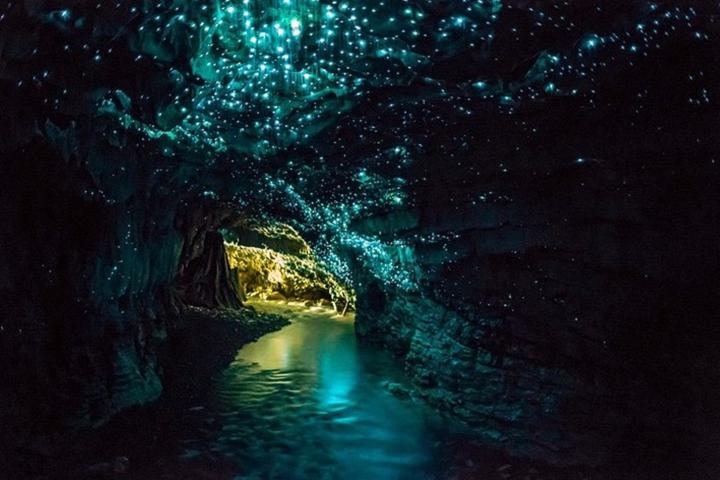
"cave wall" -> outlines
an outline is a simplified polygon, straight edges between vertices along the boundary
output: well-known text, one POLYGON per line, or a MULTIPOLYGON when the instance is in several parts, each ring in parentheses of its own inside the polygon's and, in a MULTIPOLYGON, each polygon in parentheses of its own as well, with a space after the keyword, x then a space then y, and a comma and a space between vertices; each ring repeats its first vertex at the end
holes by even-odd
MULTIPOLYGON (((177 267, 181 238, 173 227, 172 200, 157 198, 153 202, 127 188, 122 196, 123 183, 112 184, 119 190, 103 192, 107 195, 98 199, 96 178, 106 173, 74 158, 66 161, 40 137, 29 143, 3 155, 3 231, 2 256, 6 259, 1 274, 4 307, 2 345, 3 365, 17 365, 8 370, 12 379, 9 384, 18 388, 11 394, 28 399, 5 412, 12 412, 21 407, 41 408, 41 413, 62 422, 71 418, 73 423, 90 424, 105 419, 115 411, 156 398, 161 392, 156 346, 166 335, 167 303, 161 300, 167 295, 166 288, 177 267)), ((125 182, 135 182, 139 178, 129 173, 125 182)))
POLYGON ((475 126, 481 130, 501 132, 493 156, 504 159, 501 165, 486 165, 476 176, 467 169, 483 162, 482 152, 461 147, 429 152, 418 169, 417 205, 355 222, 353 231, 383 238, 397 265, 420 272, 417 288, 403 289, 374 275, 358 250, 351 249, 358 299, 357 332, 364 340, 388 346, 399 356, 427 400, 467 421, 484 441, 512 452, 564 463, 640 462, 673 459, 684 468, 714 468, 718 438, 706 425, 718 419, 718 396, 708 393, 718 383, 716 342, 720 334, 715 318, 718 308, 718 227, 712 219, 720 206, 713 146, 717 140, 712 113, 696 116, 680 127, 675 119, 688 113, 681 98, 669 98, 662 88, 651 92, 663 106, 643 115, 643 126, 632 128, 633 105, 620 108, 617 99, 629 85, 605 84, 608 112, 590 115, 564 101, 545 106, 547 111, 519 113, 525 132, 534 126, 539 137, 559 139, 553 147, 534 143, 512 121, 499 116, 475 126), (432 234, 447 240, 431 243, 420 240, 432 234), (455 167, 436 159, 451 156, 455 167))
POLYGON ((128 1, 108 9, 78 1, 64 6, 43 2, 10 2, 0 18, 0 197, 0 257, 0 298, 4 312, 0 325, 0 361, 10 377, 1 390, 3 413, 13 425, 18 411, 38 425, 93 425, 128 407, 154 400, 162 393, 162 367, 158 360, 168 333, 187 304, 236 307, 241 305, 229 280, 222 245, 216 232, 229 210, 204 193, 215 178, 196 181, 207 169, 190 154, 176 156, 167 133, 152 137, 125 117, 131 112, 145 119, 160 119, 167 128, 173 113, 162 114, 179 88, 170 66, 148 59, 138 62, 137 51, 157 51, 157 44, 128 45, 128 19, 135 7, 128 1))
POLYGON ((44 136, 34 134, 27 143, 3 151, 0 222, 3 232, 0 254, 5 260, 0 269, 0 297, 4 311, 0 331, 0 362, 7 367, 8 381, 1 395, 7 421, 38 418, 48 426, 56 424, 89 425, 101 423, 123 409, 155 400, 162 393, 162 366, 159 358, 169 333, 188 304, 212 308, 239 308, 241 304, 231 280, 222 237, 216 230, 230 210, 203 199, 184 201, 168 193, 144 166, 142 152, 97 145, 81 160, 75 154, 66 160, 44 136), (118 154, 123 156, 123 164, 118 166, 118 154))
MULTIPOLYGON (((417 262, 427 274, 419 291, 407 292, 390 287, 360 268, 357 274, 357 333, 366 341, 383 344, 399 355, 425 398, 474 426, 482 440, 515 453, 566 463, 601 463, 617 457, 629 458, 651 445, 652 456, 682 458, 707 455, 712 460, 717 439, 704 422, 718 418, 717 395, 703 395, 719 380, 712 368, 719 360, 715 345, 719 330, 712 318, 717 309, 717 258, 710 263, 696 254, 714 250, 715 236, 697 234, 708 225, 691 210, 672 211, 659 196, 654 199, 654 214, 642 214, 634 199, 626 200, 595 171, 578 174, 589 185, 597 186, 591 204, 571 215, 553 213, 558 199, 551 196, 513 206, 493 205, 465 209, 456 215, 432 207, 417 215, 417 229, 436 231, 463 225, 456 240, 461 246, 450 259, 446 250, 415 245, 417 262), (477 226, 468 228, 467 217, 479 219, 477 226), (699 442, 710 434, 714 443, 699 442)), ((707 179, 694 176, 685 183, 711 194, 707 179)), ((578 180, 578 175, 559 176, 557 188, 578 180)))

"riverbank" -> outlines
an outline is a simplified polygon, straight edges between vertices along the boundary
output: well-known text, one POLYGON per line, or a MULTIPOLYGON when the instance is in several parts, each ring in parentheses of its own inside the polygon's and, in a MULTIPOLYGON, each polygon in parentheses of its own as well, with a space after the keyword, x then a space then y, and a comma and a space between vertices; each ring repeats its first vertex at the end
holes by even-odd
POLYGON ((182 414, 200 402, 213 377, 232 361, 236 353, 243 345, 256 340, 265 334, 279 329, 290 323, 287 319, 276 315, 260 313, 251 308, 240 310, 212 310, 189 307, 169 331, 166 345, 161 354, 163 369, 163 393, 156 403, 123 411, 100 428, 60 431, 31 418, 18 418, 12 435, 0 435, 0 463, 3 479, 40 479, 44 480, 121 478, 126 479, 165 478, 165 472, 175 478, 225 478, 204 476, 202 467, 195 473, 186 465, 179 471, 167 465, 176 453, 172 438, 179 428, 190 427, 182 423, 182 414), (26 435, 17 435, 17 431, 24 431, 26 435), (162 476, 155 473, 164 472, 162 476))

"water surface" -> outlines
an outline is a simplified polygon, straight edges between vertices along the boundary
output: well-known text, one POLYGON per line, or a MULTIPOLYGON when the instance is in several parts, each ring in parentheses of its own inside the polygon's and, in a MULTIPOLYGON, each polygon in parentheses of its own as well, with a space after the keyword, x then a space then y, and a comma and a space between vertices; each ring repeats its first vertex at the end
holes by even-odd
POLYGON ((216 379, 204 405, 190 412, 198 426, 183 442, 183 457, 188 459, 219 455, 237 468, 237 479, 377 479, 413 479, 438 478, 438 449, 447 430, 446 422, 436 413, 412 399, 399 398, 388 392, 385 386, 387 382, 407 383, 403 373, 388 353, 357 344, 352 314, 342 317, 330 310, 269 302, 255 302, 254 306, 260 310, 282 314, 292 320, 292 324, 243 347, 232 364, 216 379))

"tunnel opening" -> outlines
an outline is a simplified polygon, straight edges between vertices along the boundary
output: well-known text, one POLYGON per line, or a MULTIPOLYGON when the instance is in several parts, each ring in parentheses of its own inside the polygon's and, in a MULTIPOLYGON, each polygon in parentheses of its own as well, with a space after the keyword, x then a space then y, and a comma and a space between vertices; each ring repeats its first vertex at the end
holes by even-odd
POLYGON ((350 283, 335 275, 306 239, 291 225, 270 219, 257 220, 248 217, 231 204, 206 201, 189 205, 178 213, 176 227, 183 237, 174 292, 177 305, 181 311, 185 305, 210 309, 240 309, 254 301, 274 301, 300 303, 307 307, 329 308, 342 315, 355 311, 356 295, 350 283))
POLYGON ((304 238, 292 227, 286 224, 275 222, 246 221, 234 226, 221 229, 227 261, 229 266, 231 283, 236 290, 239 298, 244 302, 252 302, 252 300, 302 302, 306 307, 320 306, 333 309, 343 315, 355 310, 355 293, 351 287, 331 273, 304 238))

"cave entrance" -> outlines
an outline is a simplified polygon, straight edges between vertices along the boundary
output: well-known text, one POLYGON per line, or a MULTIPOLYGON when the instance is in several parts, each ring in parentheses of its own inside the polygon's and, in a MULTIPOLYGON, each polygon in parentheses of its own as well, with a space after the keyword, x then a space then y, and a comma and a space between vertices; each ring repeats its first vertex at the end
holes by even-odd
POLYGON ((274 223, 245 223, 237 227, 221 229, 232 282, 242 300, 251 303, 255 300, 290 302, 301 302, 308 307, 317 306, 331 308, 343 315, 355 308, 355 295, 352 289, 330 272, 316 256, 309 245, 296 230, 286 224, 274 223))

